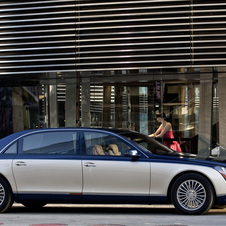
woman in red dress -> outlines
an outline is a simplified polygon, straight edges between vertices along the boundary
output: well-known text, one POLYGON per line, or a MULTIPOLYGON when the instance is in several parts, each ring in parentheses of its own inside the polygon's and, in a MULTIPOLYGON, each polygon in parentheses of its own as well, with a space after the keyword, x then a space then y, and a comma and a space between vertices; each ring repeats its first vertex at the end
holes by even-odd
MULTIPOLYGON (((174 139, 173 131, 172 130, 172 126, 170 122, 165 121, 165 113, 161 114, 162 113, 158 113, 157 115, 156 113, 157 121, 161 123, 161 124, 157 130, 156 131, 156 132, 148 136, 156 138, 162 137, 168 139, 174 139)), ((174 150, 178 152, 182 152, 180 145, 177 141, 173 141, 169 140, 170 141, 164 141, 164 144, 174 150)))

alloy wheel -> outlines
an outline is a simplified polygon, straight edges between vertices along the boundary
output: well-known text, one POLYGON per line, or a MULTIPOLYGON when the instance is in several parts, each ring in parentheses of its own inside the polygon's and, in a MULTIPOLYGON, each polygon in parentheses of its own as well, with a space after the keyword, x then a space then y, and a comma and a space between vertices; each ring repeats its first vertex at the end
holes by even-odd
POLYGON ((178 202, 184 209, 191 211, 192 210, 193 211, 201 208, 205 202, 206 200, 206 191, 204 187, 199 181, 195 180, 186 180, 178 187, 177 194, 176 193, 178 202))
POLYGON ((1 183, 0 185, 0 204, 1 206, 4 201, 5 199, 5 190, 3 186, 2 185, 1 183))

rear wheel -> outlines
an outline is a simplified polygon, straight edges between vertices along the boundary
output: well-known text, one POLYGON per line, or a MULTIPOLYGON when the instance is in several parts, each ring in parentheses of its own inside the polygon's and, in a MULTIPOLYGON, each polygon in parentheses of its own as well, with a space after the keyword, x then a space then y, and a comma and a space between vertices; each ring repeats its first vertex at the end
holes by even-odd
POLYGON ((0 212, 2 212, 2 213, 7 211, 12 205, 14 200, 13 199, 13 195, 10 187, 6 181, 2 178, 0 178, 0 212))
POLYGON ((214 200, 214 194, 213 189, 210 183, 204 176, 194 173, 190 173, 182 176, 178 178, 175 182, 172 187, 171 194, 171 199, 176 209, 180 212, 184 214, 202 214, 208 212, 211 207, 212 207, 214 200))

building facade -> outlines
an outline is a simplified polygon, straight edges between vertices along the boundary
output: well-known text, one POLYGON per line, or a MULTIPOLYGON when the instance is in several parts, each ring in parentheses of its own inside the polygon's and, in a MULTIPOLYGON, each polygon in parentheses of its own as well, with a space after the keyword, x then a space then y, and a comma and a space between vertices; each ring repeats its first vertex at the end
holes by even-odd
POLYGON ((0 2, 0 83, 0 104, 1 114, 0 133, 1 137, 24 129, 50 127, 69 127, 76 126, 109 127, 131 129, 147 134, 153 133, 157 126, 155 116, 156 112, 166 112, 167 120, 172 123, 175 139, 179 141, 183 151, 198 154, 205 157, 210 156, 210 150, 218 143, 221 148, 220 156, 226 156, 226 97, 226 41, 226 0, 121 0, 54 0, 18 1, 13 0, 0 2))

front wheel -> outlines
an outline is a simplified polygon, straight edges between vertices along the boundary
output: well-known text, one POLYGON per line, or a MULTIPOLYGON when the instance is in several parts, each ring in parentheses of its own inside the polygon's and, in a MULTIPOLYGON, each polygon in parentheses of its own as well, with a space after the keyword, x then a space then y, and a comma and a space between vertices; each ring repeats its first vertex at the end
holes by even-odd
POLYGON ((214 202, 214 194, 212 186, 208 180, 203 176, 195 173, 190 173, 182 176, 177 179, 174 183, 172 187, 171 194, 171 198, 172 202, 177 210, 182 213, 185 214, 203 214, 209 211, 209 210, 212 206, 214 202))
POLYGON ((0 178, 0 212, 2 212, 2 213, 7 211, 12 205, 14 200, 13 199, 13 195, 10 187, 6 181, 2 178, 0 178))

